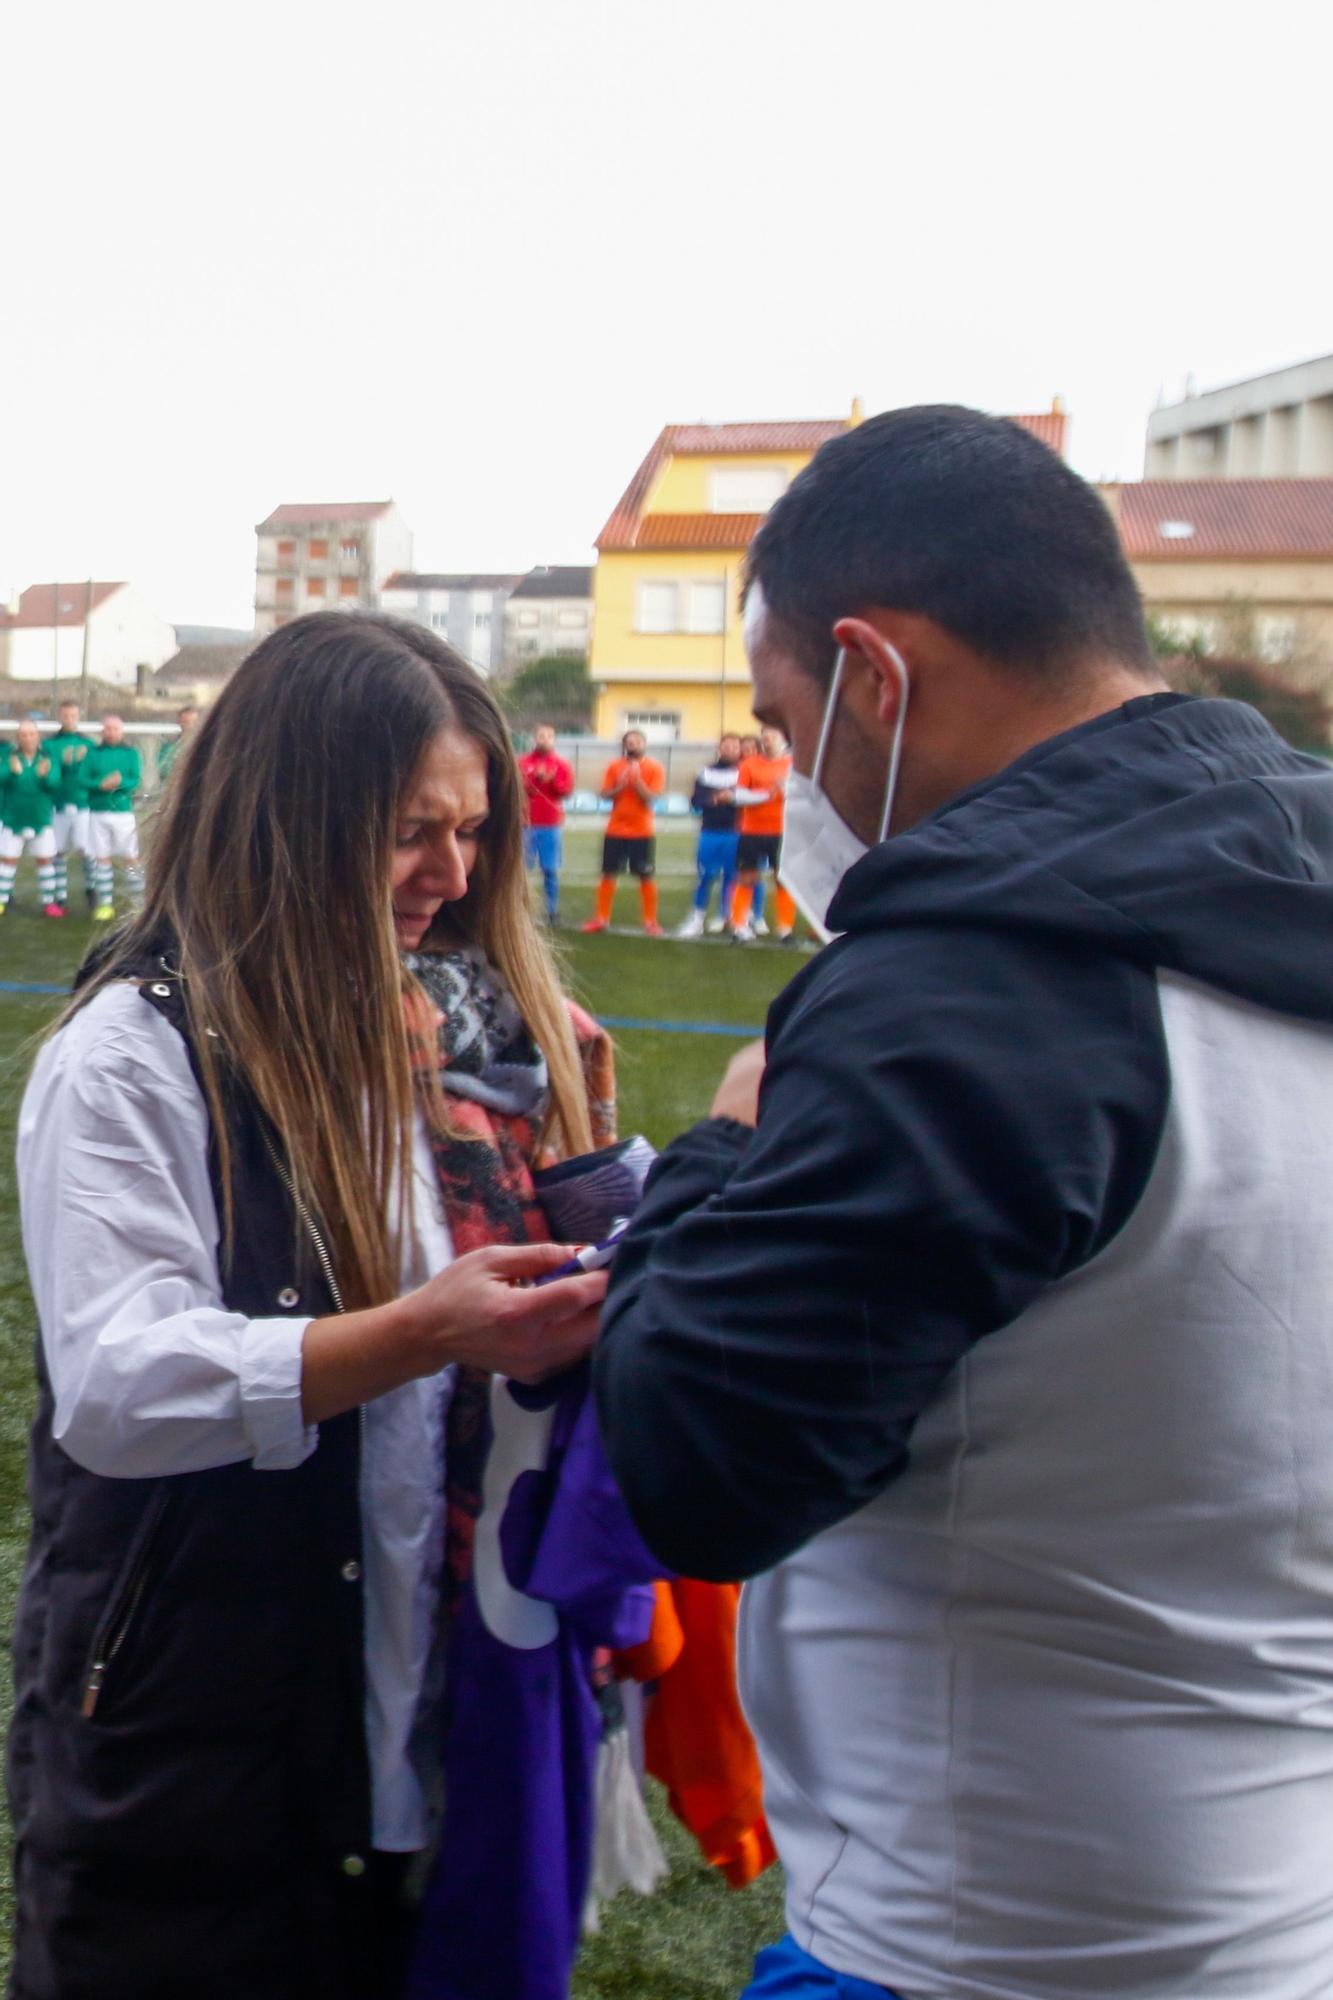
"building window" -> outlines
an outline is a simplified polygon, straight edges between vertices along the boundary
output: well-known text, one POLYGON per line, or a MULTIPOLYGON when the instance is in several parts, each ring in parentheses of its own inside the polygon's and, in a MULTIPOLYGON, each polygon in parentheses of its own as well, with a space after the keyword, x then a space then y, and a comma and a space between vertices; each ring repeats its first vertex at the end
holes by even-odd
POLYGON ((540 615, 536 610, 522 609, 517 614, 517 623, 523 627, 533 627, 539 625, 540 615))
POLYGON ((340 557, 344 560, 354 560, 359 561, 361 553, 361 546, 358 540, 345 540, 340 543, 340 557))
POLYGON ((278 560, 289 560, 294 559, 296 552, 296 542, 290 538, 277 541, 276 552, 278 560))
POLYGON ((287 577, 279 577, 276 581, 276 596, 281 601, 290 601, 293 596, 294 585, 292 579, 287 577))
POLYGON ((711 512, 719 513, 765 514, 787 488, 788 474, 782 467, 741 465, 715 468, 712 472, 710 486, 711 512))
POLYGON ((678 740, 680 733, 681 717, 679 711, 625 711, 624 730, 636 729, 641 731, 649 743, 669 743, 678 740))
POLYGON ((327 560, 329 551, 329 543, 327 539, 311 539, 308 544, 308 558, 313 561, 322 561, 327 560))
POLYGON ((642 633, 671 633, 677 629, 677 607, 678 587, 675 582, 645 581, 638 586, 636 630, 642 633))
POLYGON ((726 604, 725 597, 725 583, 721 580, 694 580, 687 587, 687 629, 693 633, 721 633, 724 629, 726 604))
POLYGON ((491 624, 491 613, 487 611, 480 611, 474 614, 474 626, 479 631, 488 631, 491 624))
POLYGON ((326 583, 324 577, 311 577, 307 578, 306 586, 308 595, 312 597, 321 598, 326 595, 326 583))
POLYGON ((582 610, 560 610, 557 615, 557 625, 563 628, 577 628, 581 629, 587 625, 587 612, 582 610))
POLYGON ((1297 649, 1298 626, 1296 617, 1285 614, 1261 614, 1256 620, 1258 647, 1261 658, 1270 665, 1285 664, 1291 660, 1297 649))
POLYGON ((353 598, 357 596, 359 587, 357 578, 352 577, 344 577, 339 580, 339 596, 345 598, 353 598))
POLYGON ((430 616, 430 625, 432 629, 441 632, 446 632, 448 627, 448 618, 447 613, 433 612, 430 616))

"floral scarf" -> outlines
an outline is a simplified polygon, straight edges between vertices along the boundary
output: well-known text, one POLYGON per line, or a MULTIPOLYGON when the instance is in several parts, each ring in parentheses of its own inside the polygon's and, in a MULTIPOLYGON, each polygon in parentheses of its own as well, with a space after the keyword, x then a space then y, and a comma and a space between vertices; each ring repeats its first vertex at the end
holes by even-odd
MULTIPOLYGON (((440 954, 408 954, 404 961, 439 1015, 432 1049, 453 1130, 439 1130, 426 1112, 431 1150, 456 1255, 496 1243, 548 1241, 550 1233, 533 1189, 532 1170, 551 1162, 540 1153, 538 1136, 550 1100, 546 1057, 536 1048, 503 977, 476 947, 460 947, 440 954)), ((480 1369, 460 1367, 447 1418, 445 1612, 453 1611, 469 1579, 488 1433, 489 1375, 480 1369)), ((595 1145, 600 1148, 615 1142, 615 1063, 609 1037, 582 1009, 567 1001, 583 1068, 595 1145)))

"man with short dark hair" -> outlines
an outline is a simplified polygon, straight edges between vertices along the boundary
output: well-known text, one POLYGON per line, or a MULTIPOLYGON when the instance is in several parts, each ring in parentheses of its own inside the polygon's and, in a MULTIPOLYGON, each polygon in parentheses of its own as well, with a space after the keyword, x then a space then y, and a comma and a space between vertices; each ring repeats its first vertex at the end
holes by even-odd
POLYGON ((889 1994, 936 2000, 1310 2000, 1333 1987, 1333 1234, 1333 772, 1291 749, 1248 707, 1167 692, 1113 522, 1099 498, 1037 440, 1003 420, 943 406, 888 413, 827 444, 772 509, 751 548, 746 619, 756 713, 793 743, 782 872, 805 915, 832 941, 775 1002, 762 1049, 735 1059, 707 1121, 665 1151, 615 1265, 594 1375, 609 1454, 642 1533, 667 1565, 697 1577, 745 1577, 739 1665, 788 1891, 789 1936, 758 1960, 753 1998, 889 1994))
POLYGON ((559 878, 562 859, 562 833, 565 814, 564 802, 574 790, 574 775, 569 763, 555 753, 556 733, 552 724, 539 724, 535 732, 533 749, 518 760, 526 801, 525 859, 528 870, 537 864, 542 876, 547 920, 553 926, 558 922, 559 878))

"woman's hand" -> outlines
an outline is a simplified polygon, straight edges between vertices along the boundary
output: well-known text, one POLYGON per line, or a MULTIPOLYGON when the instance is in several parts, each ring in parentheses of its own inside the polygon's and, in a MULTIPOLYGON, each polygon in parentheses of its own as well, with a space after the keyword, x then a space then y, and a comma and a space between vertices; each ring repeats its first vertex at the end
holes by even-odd
POLYGON ((530 1384, 570 1367, 588 1353, 597 1338, 598 1312, 607 1284, 605 1272, 581 1274, 537 1287, 528 1282, 567 1263, 576 1252, 569 1246, 537 1244, 525 1246, 492 1246, 466 1254, 416 1290, 392 1304, 310 1322, 302 1343, 302 1409, 304 1422, 314 1425, 454 1363, 465 1363, 530 1384))
POLYGON ((413 1344, 424 1364, 414 1373, 430 1374, 455 1361, 531 1383, 572 1366, 590 1350, 596 1340, 599 1308, 607 1287, 606 1272, 585 1273, 535 1287, 529 1282, 570 1261, 576 1250, 568 1246, 541 1244, 521 1246, 493 1246, 465 1254, 400 1303, 411 1315, 413 1344))

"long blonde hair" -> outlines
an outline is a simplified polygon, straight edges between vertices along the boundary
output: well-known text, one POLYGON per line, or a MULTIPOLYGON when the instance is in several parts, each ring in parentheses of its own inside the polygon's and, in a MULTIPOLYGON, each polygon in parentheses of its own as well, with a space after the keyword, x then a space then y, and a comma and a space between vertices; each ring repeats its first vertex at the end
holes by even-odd
POLYGON ((414 1100, 402 971, 392 923, 390 871, 398 806, 432 737, 452 728, 484 749, 489 791, 488 816, 467 896, 441 912, 424 947, 475 941, 507 981, 551 1073, 551 1107, 544 1138, 557 1152, 589 1150, 592 1140, 578 1052, 553 960, 531 916, 523 857, 522 792, 507 727, 489 688, 466 662, 425 628, 366 614, 320 613, 293 621, 263 640, 244 662, 185 746, 150 849, 144 906, 76 997, 72 1012, 166 940, 179 974, 220 1160, 226 1245, 231 1241, 231 1166, 224 1106, 228 1073, 243 1079, 267 1121, 296 1195, 323 1224, 346 1306, 373 1304, 396 1295, 403 1192, 409 1188, 414 1100))

